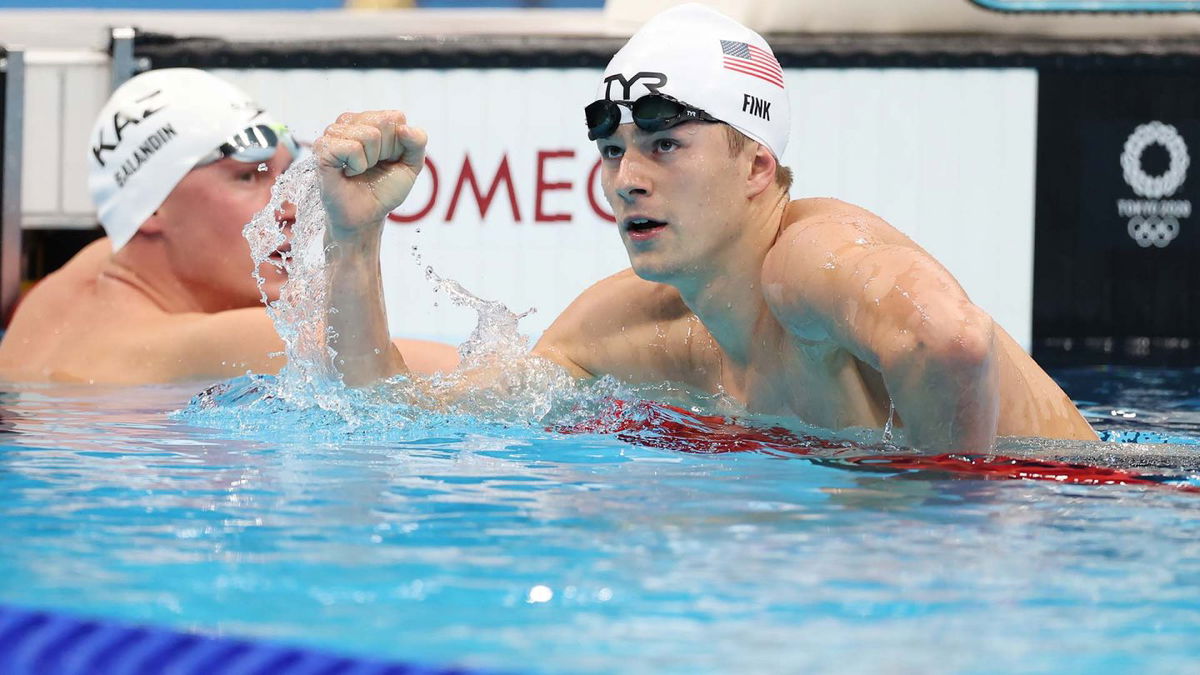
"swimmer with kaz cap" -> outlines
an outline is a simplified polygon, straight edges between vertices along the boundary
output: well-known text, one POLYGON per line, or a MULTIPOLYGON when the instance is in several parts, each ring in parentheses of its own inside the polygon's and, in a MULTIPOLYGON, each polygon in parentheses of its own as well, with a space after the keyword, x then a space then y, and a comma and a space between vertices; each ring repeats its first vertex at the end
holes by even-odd
MULTIPOLYGON (((295 158, 299 148, 289 132, 244 91, 204 71, 180 68, 151 71, 134 77, 115 90, 98 115, 86 149, 90 191, 107 237, 88 246, 58 271, 43 279, 23 298, 0 346, 0 376, 15 381, 59 380, 121 384, 220 379, 252 372, 271 373, 282 367, 282 344, 260 298, 275 299, 287 277, 268 261, 258 269, 266 283, 258 286, 243 226, 268 203, 273 182, 295 158)), ((452 367, 458 358, 450 346, 414 342, 409 357, 418 367, 452 367)), ((286 230, 294 219, 294 208, 289 204, 275 216, 286 230)))
POLYGON ((115 92, 96 119, 89 156, 89 187, 101 221, 114 251, 120 250, 167 198, 181 180, 194 169, 227 158, 256 166, 271 159, 282 144, 291 160, 296 158, 300 149, 287 129, 273 119, 256 101, 232 85, 199 69, 174 68, 150 71, 127 81, 115 92))
MULTIPOLYGON (((596 283, 572 303, 543 335, 533 351, 583 379, 608 375, 632 382, 675 382, 701 393, 726 395, 754 413, 788 416, 825 429, 882 428, 892 416, 901 443, 927 450, 987 451, 998 434, 1095 440, 1095 434, 1062 391, 988 314, 973 304, 947 270, 910 239, 871 212, 832 198, 789 199, 790 172, 780 166, 791 126, 786 76, 763 37, 714 10, 693 2, 664 11, 647 22, 611 60, 585 113, 587 132, 601 155, 601 180, 632 268, 596 283)), ((391 127, 375 113, 343 118, 347 126, 329 129, 316 146, 334 239, 347 254, 333 278, 339 297, 330 323, 347 314, 383 322, 376 280, 360 273, 376 257, 381 216, 402 201, 420 164, 425 137, 406 126, 391 127), (361 206, 349 186, 372 172, 393 177, 392 201, 356 220, 344 217, 361 206), (376 135, 393 154, 372 152, 376 135), (403 151, 385 139, 409 138, 403 151)), ((366 383, 392 374, 398 362, 370 356, 378 346, 361 331, 356 338, 339 337, 338 354, 353 357, 340 367, 350 383, 366 383)))

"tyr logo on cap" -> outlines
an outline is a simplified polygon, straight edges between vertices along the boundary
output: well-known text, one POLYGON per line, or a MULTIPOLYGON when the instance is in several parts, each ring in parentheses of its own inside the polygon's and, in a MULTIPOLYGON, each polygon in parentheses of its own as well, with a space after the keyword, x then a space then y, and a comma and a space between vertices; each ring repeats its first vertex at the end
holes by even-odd
POLYGON ((633 99, 632 92, 633 87, 641 81, 642 86, 646 88, 648 94, 660 94, 659 90, 667 84, 668 78, 663 72, 639 72, 627 79, 619 72, 604 78, 605 90, 605 98, 611 100, 618 100, 627 101, 633 99), (622 88, 622 96, 618 99, 614 99, 612 95, 612 86, 614 82, 618 82, 622 88), (647 83, 643 80, 654 80, 647 83))

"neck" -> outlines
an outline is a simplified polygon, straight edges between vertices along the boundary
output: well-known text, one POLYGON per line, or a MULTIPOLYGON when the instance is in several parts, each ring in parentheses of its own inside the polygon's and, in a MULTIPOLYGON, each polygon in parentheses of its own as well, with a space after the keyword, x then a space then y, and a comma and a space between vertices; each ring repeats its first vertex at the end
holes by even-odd
POLYGON ((697 276, 675 285, 687 307, 696 314, 734 365, 745 365, 749 359, 756 328, 767 310, 760 285, 763 262, 778 237, 788 199, 786 192, 777 198, 765 196, 761 203, 755 205, 747 215, 739 237, 723 250, 719 259, 714 260, 697 276))
POLYGON ((144 249, 143 242, 131 241, 121 250, 110 256, 101 269, 100 276, 118 283, 166 313, 209 312, 201 299, 197 297, 167 269, 164 256, 156 256, 144 249))

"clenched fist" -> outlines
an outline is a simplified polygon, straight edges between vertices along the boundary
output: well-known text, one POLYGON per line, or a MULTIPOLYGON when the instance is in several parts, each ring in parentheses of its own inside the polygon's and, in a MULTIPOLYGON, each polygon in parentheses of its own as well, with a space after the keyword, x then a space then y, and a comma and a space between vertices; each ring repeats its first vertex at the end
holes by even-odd
POLYGON ((427 136, 423 130, 408 125, 405 115, 399 111, 370 111, 357 113, 343 113, 312 146, 320 169, 322 199, 330 220, 327 237, 334 241, 353 239, 381 232, 384 217, 405 200, 423 166, 427 136))

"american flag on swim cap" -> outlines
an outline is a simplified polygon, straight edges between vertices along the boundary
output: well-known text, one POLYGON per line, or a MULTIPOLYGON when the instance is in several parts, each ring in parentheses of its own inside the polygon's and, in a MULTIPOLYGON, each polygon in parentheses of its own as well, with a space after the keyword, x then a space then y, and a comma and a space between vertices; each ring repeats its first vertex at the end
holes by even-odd
POLYGON ((724 68, 769 82, 781 88, 784 87, 782 67, 769 51, 744 42, 724 40, 720 40, 721 46, 724 56, 724 68))

